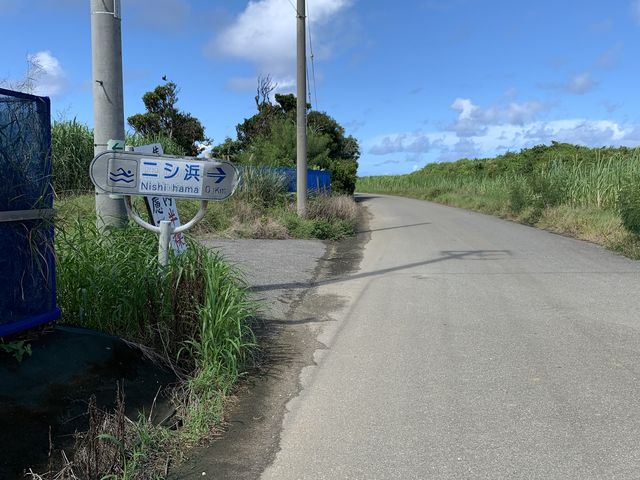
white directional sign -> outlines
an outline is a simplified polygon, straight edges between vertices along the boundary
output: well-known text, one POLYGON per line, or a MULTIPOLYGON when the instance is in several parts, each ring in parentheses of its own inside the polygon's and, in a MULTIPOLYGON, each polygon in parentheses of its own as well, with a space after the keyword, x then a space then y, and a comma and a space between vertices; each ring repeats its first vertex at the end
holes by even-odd
POLYGON ((137 196, 155 195, 210 200, 224 200, 233 194, 239 180, 239 172, 231 162, 216 160, 204 160, 192 158, 129 152, 107 151, 95 157, 91 164, 90 175, 93 182, 99 190, 109 193, 137 196))
POLYGON ((155 158, 142 158, 140 167, 139 190, 142 193, 160 194, 170 196, 182 194, 187 194, 199 197, 202 193, 203 189, 203 162, 199 161, 181 161, 172 159, 166 160, 155 158))

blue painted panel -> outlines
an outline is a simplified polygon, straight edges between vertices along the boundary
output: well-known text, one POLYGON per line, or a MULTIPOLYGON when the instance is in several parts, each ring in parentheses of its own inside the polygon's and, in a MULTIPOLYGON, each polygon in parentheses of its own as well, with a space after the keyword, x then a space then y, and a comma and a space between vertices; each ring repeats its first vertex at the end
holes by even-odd
MULTIPOLYGON (((331 179, 330 172, 326 171, 308 169, 307 174, 307 183, 309 192, 323 192, 330 193, 331 189, 331 179)), ((281 173, 285 175, 287 179, 287 192, 297 192, 297 173, 296 168, 288 167, 268 167, 269 170, 281 173)))
MULTIPOLYGON (((51 181, 52 169, 51 145, 50 103, 48 98, 0 89, 0 195, 0 212, 52 208, 53 196, 51 181)), ((0 334, 0 338, 59 318, 60 312, 56 305, 55 290, 55 260, 53 248, 53 226, 50 220, 39 219, 19 221, 0 222, 0 334)))

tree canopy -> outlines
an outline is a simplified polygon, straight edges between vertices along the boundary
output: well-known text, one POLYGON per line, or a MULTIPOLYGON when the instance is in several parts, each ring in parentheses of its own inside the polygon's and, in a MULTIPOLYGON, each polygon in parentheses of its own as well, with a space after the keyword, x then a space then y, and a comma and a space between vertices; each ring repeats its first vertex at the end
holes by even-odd
POLYGON ((163 85, 159 85, 152 91, 146 92, 143 96, 143 102, 147 112, 130 116, 127 120, 129 125, 139 134, 146 136, 152 136, 165 135, 185 150, 188 155, 197 155, 195 141, 205 141, 204 128, 199 120, 188 113, 180 111, 176 106, 179 90, 175 82, 167 82, 163 85))
MULTIPOLYGON (((268 77, 260 78, 255 100, 258 113, 236 125, 237 140, 227 138, 213 149, 213 156, 230 159, 235 162, 275 166, 296 166, 296 124, 297 100, 294 94, 274 94, 275 102, 271 102, 270 95, 275 87, 268 77)), ((334 119, 326 113, 317 111, 309 111, 307 121, 307 152, 309 167, 331 171, 332 177, 332 187, 334 191, 344 193, 354 193, 358 159, 360 155, 359 145, 356 139, 350 135, 346 137, 344 128, 334 119)))

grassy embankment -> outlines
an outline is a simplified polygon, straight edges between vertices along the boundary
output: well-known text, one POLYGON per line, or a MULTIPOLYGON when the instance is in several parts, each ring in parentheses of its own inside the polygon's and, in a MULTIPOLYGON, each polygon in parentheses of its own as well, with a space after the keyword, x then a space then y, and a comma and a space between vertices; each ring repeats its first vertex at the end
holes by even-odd
MULTIPOLYGON (((157 237, 133 225, 123 230, 112 231, 106 238, 95 229, 94 197, 87 173, 93 150, 91 134, 87 127, 75 122, 57 122, 53 128, 54 176, 56 219, 56 241, 58 302, 63 313, 62 322, 106 332, 136 343, 150 355, 174 370, 180 379, 179 384, 171 393, 175 414, 160 425, 153 424, 149 417, 127 420, 121 407, 112 412, 99 412, 91 405, 89 430, 78 435, 74 456, 55 470, 32 478, 135 479, 162 478, 170 459, 177 460, 186 447, 200 443, 215 429, 222 417, 225 399, 238 379, 251 363, 256 341, 252 326, 256 306, 250 301, 241 275, 226 264, 222 258, 191 240, 187 254, 172 259, 166 270, 157 267, 157 237)), ((308 219, 297 218, 292 198, 284 191, 284 178, 248 169, 237 193, 229 202, 211 202, 206 216, 194 232, 258 238, 340 238, 354 232, 357 210, 355 203, 349 197, 318 197, 311 200, 308 219)), ((162 142, 166 152, 182 154, 167 138, 128 138, 131 144, 162 142)), ((178 206, 183 219, 189 219, 197 209, 197 202, 181 201, 178 206)))
MULTIPOLYGON (((192 234, 214 234, 227 237, 284 239, 289 238, 312 238, 338 240, 352 234, 355 229, 357 208, 350 196, 320 196, 310 199, 308 217, 301 220, 296 213, 295 198, 285 192, 284 178, 276 174, 264 173, 255 168, 248 168, 244 170, 242 186, 232 198, 223 202, 210 202, 206 216, 193 230, 192 234)), ((93 157, 93 144, 92 133, 88 127, 75 121, 54 122, 52 133, 54 160, 54 189, 56 193, 55 206, 62 216, 84 216, 92 214, 94 206, 93 187, 88 176, 89 163, 93 157)), ((180 155, 184 153, 176 144, 166 137, 155 137, 147 138, 136 135, 127 137, 127 144, 138 145, 157 142, 162 144, 166 154, 180 155)), ((179 201, 180 217, 186 220, 193 217, 200 203, 191 201, 179 201)))
POLYGON ((363 177, 358 180, 357 192, 384 193, 422 199, 499 216, 599 244, 633 258, 640 259, 640 149, 616 148, 591 149, 572 145, 554 143, 550 146, 541 146, 488 159, 469 160, 465 159, 450 163, 429 164, 420 171, 408 175, 363 177))
POLYGON ((169 462, 178 460, 186 447, 198 444, 209 436, 222 419, 224 401, 239 378, 250 364, 256 343, 252 327, 255 306, 250 300, 240 274, 227 265, 221 257, 192 242, 186 254, 173 258, 164 270, 157 266, 157 237, 136 227, 113 231, 105 238, 87 218, 59 219, 56 227, 57 281, 58 303, 62 311, 62 322, 113 334, 139 345, 145 353, 177 374, 178 384, 169 393, 175 412, 160 425, 152 423, 150 416, 141 415, 136 419, 124 418, 124 408, 111 412, 98 412, 90 402, 88 431, 78 435, 71 462, 53 463, 58 466, 43 478, 130 479, 161 478, 169 462))

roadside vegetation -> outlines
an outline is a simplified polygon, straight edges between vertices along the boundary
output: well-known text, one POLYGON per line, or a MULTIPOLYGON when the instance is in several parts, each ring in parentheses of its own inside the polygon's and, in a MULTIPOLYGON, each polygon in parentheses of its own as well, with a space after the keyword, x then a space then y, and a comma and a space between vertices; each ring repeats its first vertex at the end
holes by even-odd
MULTIPOLYGON (((190 232, 194 237, 214 235, 226 238, 305 239, 339 240, 352 235, 355 230, 358 214, 358 207, 350 195, 322 195, 312 196, 309 201, 307 218, 300 218, 296 211, 295 198, 286 192, 284 177, 274 174, 246 169, 243 174, 246 178, 232 198, 222 202, 210 202, 203 220, 196 225, 190 232), (265 187, 273 184, 273 188, 265 187)), ((84 193, 79 195, 68 195, 55 198, 54 203, 58 218, 67 219, 76 218, 83 222, 91 222, 95 207, 94 194, 84 193)), ((181 219, 186 221, 193 217, 199 208, 199 201, 178 200, 177 204, 181 219)), ((133 203, 142 217, 146 216, 146 208, 139 198, 133 203)))
MULTIPOLYGON (((306 219, 297 216, 294 196, 286 191, 286 177, 265 167, 291 165, 295 157, 295 97, 283 96, 273 105, 267 96, 275 86, 262 80, 262 97, 257 97, 258 114, 238 125, 239 140, 227 140, 213 150, 216 156, 232 160, 241 167, 241 183, 235 195, 224 202, 210 202, 205 218, 193 229, 186 254, 172 257, 166 269, 157 267, 157 236, 132 224, 103 236, 96 228, 94 189, 87 172, 93 156, 93 131, 77 120, 57 119, 52 129, 54 205, 56 212, 57 297, 64 323, 110 333, 138 346, 147 356, 175 373, 178 383, 168 392, 174 412, 157 423, 148 413, 132 419, 125 417, 124 400, 127 392, 118 392, 115 411, 104 412, 91 400, 88 408, 89 430, 77 434, 73 451, 68 457, 62 451, 46 473, 30 473, 32 479, 138 480, 164 478, 170 463, 178 462, 185 449, 204 442, 222 422, 225 402, 240 377, 251 367, 257 347, 254 321, 257 305, 250 300, 242 276, 215 253, 201 246, 194 238, 211 234, 228 237, 284 239, 291 238, 341 239, 354 233, 359 209, 352 198, 359 152, 355 139, 344 136, 344 129, 326 114, 310 115, 310 166, 331 170, 334 195, 311 195, 306 219)), ((167 81, 143 97, 146 112, 127 119, 134 131, 125 138, 128 145, 161 143, 166 154, 196 155, 195 142, 207 141, 200 121, 176 108, 178 87, 167 81)), ((183 221, 190 219, 199 207, 199 201, 179 200, 178 209, 183 221)), ((143 217, 147 211, 140 198, 133 203, 143 217)))
POLYGON ((633 258, 640 258, 640 149, 620 148, 603 148, 595 149, 553 142, 551 146, 540 146, 488 159, 463 159, 456 162, 429 164, 420 171, 407 175, 363 177, 358 180, 358 192, 385 193, 433 201, 499 216, 596 243, 633 258))
MULTIPOLYGON (((258 113, 236 126, 237 140, 227 139, 212 150, 214 157, 232 161, 241 168, 243 181, 237 193, 225 202, 209 202, 207 215, 192 233, 199 235, 212 234, 228 237, 282 239, 291 238, 312 238, 338 240, 354 233, 358 208, 351 197, 355 188, 359 148, 356 139, 345 135, 344 128, 326 113, 313 111, 309 113, 309 167, 331 171, 332 195, 320 194, 311 196, 308 217, 301 220, 296 213, 295 195, 286 192, 286 178, 268 168, 295 165, 296 152, 295 139, 296 98, 292 95, 275 95, 276 103, 271 102, 270 95, 276 86, 266 77, 259 79, 258 94, 255 99, 258 113)), ((55 207, 62 217, 93 215, 94 188, 88 175, 89 165, 93 157, 93 131, 85 125, 75 120, 58 119, 53 125, 52 134, 55 207)), ((127 135, 126 144, 135 146, 160 142, 165 153, 173 155, 195 155, 194 142, 207 141, 201 124, 197 119, 177 108, 179 88, 173 82, 168 82, 143 95, 146 113, 130 116, 128 122, 135 131, 127 135)), ((178 201, 181 218, 187 219, 194 215, 199 202, 178 201)), ((140 202, 139 209, 144 213, 144 207, 140 202)))
POLYGON ((52 470, 42 475, 33 474, 31 478, 132 479, 162 478, 170 462, 178 460, 185 447, 198 444, 209 436, 222 419, 224 402, 238 379, 251 364, 256 342, 252 327, 257 306, 250 301, 242 277, 218 255, 191 241, 184 255, 172 257, 167 268, 159 268, 157 261, 157 237, 134 226, 102 236, 89 217, 65 217, 56 224, 57 296, 64 323, 114 334, 140 347, 149 357, 175 373, 178 385, 163 394, 170 396, 174 411, 159 424, 152 422, 152 415, 131 419, 124 416, 123 392, 119 392, 116 410, 112 412, 101 412, 92 401, 89 405, 89 430, 77 435, 74 453, 52 462, 52 470))

